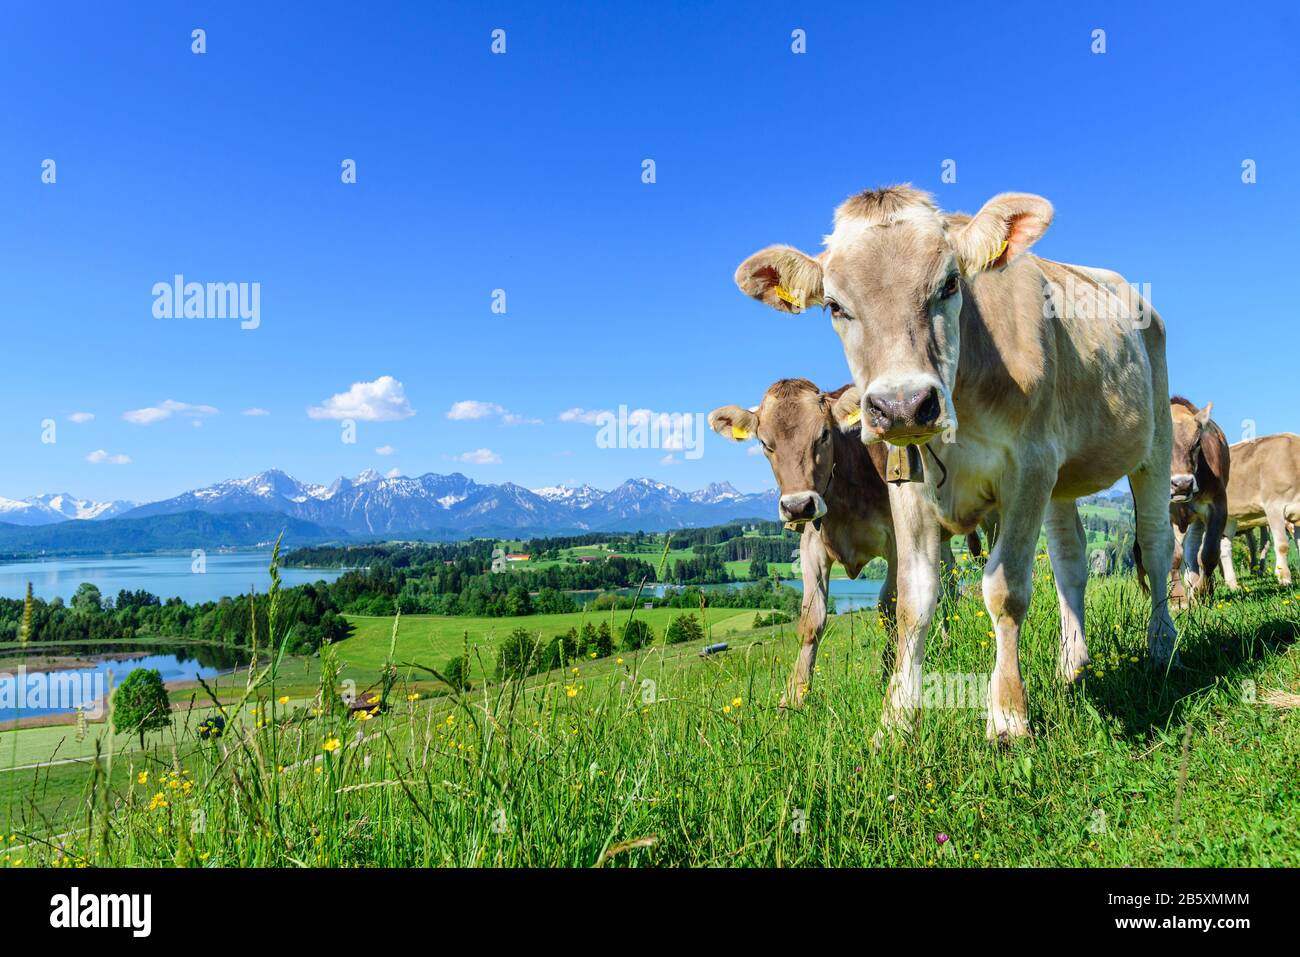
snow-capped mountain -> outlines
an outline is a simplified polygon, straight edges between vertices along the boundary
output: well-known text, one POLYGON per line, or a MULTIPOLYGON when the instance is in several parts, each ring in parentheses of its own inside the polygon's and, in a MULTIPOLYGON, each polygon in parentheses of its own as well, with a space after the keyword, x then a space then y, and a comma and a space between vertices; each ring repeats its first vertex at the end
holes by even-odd
POLYGON ((76 498, 66 493, 54 493, 33 496, 20 500, 0 498, 0 523, 30 526, 48 524, 75 519, 90 520, 111 518, 136 508, 136 503, 123 500, 99 502, 76 498))
POLYGON ((328 486, 303 483, 278 470, 269 470, 244 479, 233 479, 134 509, 128 514, 133 518, 192 511, 226 514, 270 511, 309 521, 324 527, 343 529, 354 536, 413 535, 458 538, 476 535, 567 533, 608 530, 657 530, 724 523, 738 518, 767 518, 776 516, 776 492, 745 494, 722 482, 690 494, 651 479, 632 479, 607 492, 584 485, 575 488, 556 486, 531 490, 513 483, 480 484, 461 474, 384 477, 370 469, 353 478, 340 477, 328 486))
POLYGON ((564 504, 581 510, 585 510, 600 502, 608 493, 586 484, 576 487, 570 487, 562 485, 539 488, 531 490, 537 495, 549 501, 564 504))

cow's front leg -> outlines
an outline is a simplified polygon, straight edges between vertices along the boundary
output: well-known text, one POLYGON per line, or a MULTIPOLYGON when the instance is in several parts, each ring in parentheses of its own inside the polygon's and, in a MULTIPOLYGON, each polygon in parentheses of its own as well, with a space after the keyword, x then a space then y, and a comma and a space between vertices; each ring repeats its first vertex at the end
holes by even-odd
POLYGON ((1203 594, 1202 582, 1205 577, 1205 571, 1200 562, 1200 553, 1206 530, 1199 516, 1190 523, 1181 543, 1181 553, 1183 568, 1182 581, 1186 598, 1189 603, 1193 595, 1203 594))
POLYGON ((925 487, 916 482, 890 487, 889 494, 894 523, 897 560, 896 649, 893 673, 889 680, 881 724, 887 729, 910 730, 921 702, 925 641, 938 601, 940 545, 943 533, 925 487))
POLYGON ((1220 555, 1227 512, 1226 495, 1221 500, 1215 501, 1209 511, 1199 556, 1202 576, 1199 586, 1201 596, 1207 598, 1211 597, 1214 589, 1214 576, 1216 568, 1220 565, 1220 555))
POLYGON ((1185 549, 1188 534, 1176 524, 1172 524, 1173 547, 1169 581, 1170 601, 1174 607, 1185 608, 1187 604, 1187 593, 1184 587, 1184 580, 1190 573, 1190 569, 1195 565, 1195 556, 1188 558, 1185 549))
POLYGON ((1027 704, 1019 657, 1019 636, 1032 594, 1034 556, 1052 486, 1053 476, 1034 473, 1022 475, 1016 483, 1004 486, 1000 509, 1004 521, 998 540, 990 554, 983 578, 983 592, 996 640, 996 659, 989 687, 986 732, 989 739, 1003 742, 1029 735, 1027 704))
POLYGON ((800 707, 810 686, 815 669, 817 649, 827 618, 827 595, 831 561, 819 532, 811 523, 806 523, 801 537, 799 557, 803 583, 803 596, 798 630, 800 641, 794 668, 780 706, 800 707))

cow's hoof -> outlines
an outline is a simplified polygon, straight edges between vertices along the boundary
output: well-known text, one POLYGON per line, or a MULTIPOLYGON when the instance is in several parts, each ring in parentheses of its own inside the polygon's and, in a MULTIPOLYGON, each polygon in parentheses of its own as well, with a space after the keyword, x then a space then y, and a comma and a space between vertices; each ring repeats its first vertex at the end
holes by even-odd
POLYGON ((1087 667, 1090 663, 1090 656, 1084 650, 1082 653, 1068 654, 1064 655, 1058 663, 1058 677, 1066 687, 1074 687, 1081 683, 1085 675, 1087 667))
POLYGON ((986 738, 1000 746, 1007 747, 1017 740, 1030 738, 1031 734, 1026 716, 1009 710, 995 710, 991 709, 989 713, 986 728, 986 738))

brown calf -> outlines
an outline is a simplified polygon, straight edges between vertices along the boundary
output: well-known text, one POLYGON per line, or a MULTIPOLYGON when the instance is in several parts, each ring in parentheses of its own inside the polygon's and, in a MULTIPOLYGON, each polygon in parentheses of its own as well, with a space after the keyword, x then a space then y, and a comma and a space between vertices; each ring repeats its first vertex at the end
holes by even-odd
MULTIPOLYGON (((1212 402, 1200 409, 1184 397, 1174 396, 1170 399, 1173 428, 1173 442, 1170 485, 1170 516, 1174 532, 1174 550, 1170 576, 1172 598, 1181 604, 1188 596, 1207 597, 1212 593, 1214 572, 1220 561, 1220 543, 1228 517, 1227 490, 1230 471, 1230 455, 1228 443, 1222 430, 1210 417, 1212 402)), ((1139 546, 1134 547, 1139 581, 1146 589, 1147 583, 1139 546)))
POLYGON ((756 412, 733 405, 717 408, 708 416, 711 428, 734 441, 759 440, 780 490, 779 513, 783 522, 801 526, 800 561, 804 587, 799 632, 802 644, 782 704, 800 705, 812 681, 818 643, 827 619, 827 594, 832 563, 839 562, 853 579, 872 558, 883 557, 889 565, 878 605, 888 630, 893 613, 896 567, 891 516, 883 471, 886 457, 884 447, 868 447, 836 427, 830 409, 844 389, 826 394, 806 378, 782 379, 768 388, 756 412))

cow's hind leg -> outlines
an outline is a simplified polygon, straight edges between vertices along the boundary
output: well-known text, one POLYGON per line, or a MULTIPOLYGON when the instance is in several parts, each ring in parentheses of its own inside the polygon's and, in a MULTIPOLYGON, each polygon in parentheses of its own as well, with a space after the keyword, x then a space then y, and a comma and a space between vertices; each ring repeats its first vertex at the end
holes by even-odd
POLYGON ((1225 525, 1220 545, 1220 563, 1226 585, 1230 591, 1235 592, 1239 590, 1239 586, 1233 561, 1233 540, 1236 528, 1235 523, 1230 518, 1225 525))
POLYGON ((1151 587, 1151 614, 1147 635, 1149 660, 1152 666, 1164 670, 1176 657, 1177 633, 1169 613, 1167 583, 1172 562, 1173 536, 1169 516, 1169 458, 1167 448, 1157 450, 1164 466, 1148 464, 1129 476, 1135 504, 1136 535, 1141 547, 1151 587))
POLYGON ((1275 557, 1275 574, 1278 580, 1285 586, 1291 586, 1291 574, 1288 560, 1289 552, 1289 537, 1287 531, 1285 514, 1283 508, 1275 508, 1266 509, 1266 515, 1269 526, 1269 532, 1272 539, 1275 557))
POLYGON ((1049 503, 1045 524, 1050 558, 1056 583, 1061 619, 1061 643, 1058 662, 1058 676, 1068 685, 1081 678, 1090 659, 1085 640, 1084 599, 1087 578, 1087 558, 1086 539, 1074 501, 1049 503))

